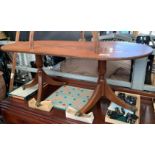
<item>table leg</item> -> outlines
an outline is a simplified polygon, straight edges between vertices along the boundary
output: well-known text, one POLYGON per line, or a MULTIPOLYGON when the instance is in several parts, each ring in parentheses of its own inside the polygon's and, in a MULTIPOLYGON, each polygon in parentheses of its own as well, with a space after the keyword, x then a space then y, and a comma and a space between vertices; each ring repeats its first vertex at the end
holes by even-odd
POLYGON ((31 83, 24 85, 23 88, 24 89, 32 87, 38 83, 39 85, 38 80, 39 71, 40 72, 44 72, 42 71, 43 63, 42 56, 40 55, 35 55, 36 59, 36 62, 37 72, 34 79, 33 79, 31 83))
POLYGON ((66 82, 61 82, 53 80, 53 78, 49 76, 43 71, 44 82, 45 80, 46 82, 47 83, 51 85, 61 86, 66 84, 66 82))
POLYGON ((37 99, 36 106, 40 106, 40 103, 42 99, 43 85, 43 70, 41 69, 39 69, 38 74, 38 90, 37 99))
POLYGON ((77 115, 80 115, 86 113, 98 102, 101 97, 104 97, 117 104, 129 110, 135 111, 136 110, 135 106, 131 106, 127 104, 123 101, 117 97, 113 91, 107 83, 105 78, 106 70, 106 61, 98 61, 98 83, 96 88, 91 98, 87 104, 81 109, 77 112, 77 115))
POLYGON ((133 111, 136 111, 136 107, 134 106, 130 106, 132 105, 127 104, 122 100, 116 96, 114 92, 106 82, 105 85, 105 96, 108 100, 113 102, 121 106, 126 109, 133 111))
POLYGON ((55 81, 54 79, 50 77, 44 72, 42 68, 43 68, 43 63, 42 56, 40 55, 36 55, 36 62, 37 72, 35 76, 35 77, 32 82, 28 84, 23 86, 24 89, 31 87, 37 84, 38 82, 38 87, 37 102, 38 107, 42 99, 42 95, 43 87, 44 82, 51 85, 55 85, 60 86, 66 84, 63 82, 55 81))
POLYGON ((29 88, 35 86, 38 82, 38 74, 36 74, 34 78, 31 82, 32 83, 25 84, 23 87, 23 89, 29 88))
POLYGON ((98 84, 93 94, 88 103, 89 104, 87 104, 80 110, 75 114, 78 116, 82 114, 86 113, 99 101, 102 95, 101 94, 101 86, 99 85, 98 84))

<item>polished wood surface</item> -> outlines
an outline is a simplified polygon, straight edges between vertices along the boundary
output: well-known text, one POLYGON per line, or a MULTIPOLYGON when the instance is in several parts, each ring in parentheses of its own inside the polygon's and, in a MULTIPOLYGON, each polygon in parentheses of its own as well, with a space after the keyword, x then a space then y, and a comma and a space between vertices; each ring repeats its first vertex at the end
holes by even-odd
MULTIPOLYGON (((1 102, 0 103, 0 107, 2 116, 6 123, 14 124, 85 124, 82 122, 73 120, 65 117, 65 111, 53 108, 51 112, 46 112, 29 108, 25 102, 21 101, 6 100, 1 102)), ((142 99, 141 106, 141 110, 140 114, 141 114, 140 124, 155 124, 155 115, 152 103, 151 101, 142 99)), ((105 100, 107 99, 103 99, 95 105, 92 110, 94 114, 95 118, 93 124, 106 124, 105 119, 106 112, 109 105, 109 101, 105 100)))
POLYGON ((108 62, 104 61, 99 61, 98 64, 98 76, 99 74, 97 85, 94 91, 92 96, 88 102, 83 108, 79 110, 77 114, 79 115, 85 113, 86 113, 93 108, 98 101, 102 98, 103 98, 103 97, 108 99, 108 100, 113 102, 127 109, 134 111, 136 111, 136 107, 132 106, 131 106, 128 104, 127 104, 119 98, 118 98, 110 87, 107 83, 105 77, 106 71, 106 67, 107 69, 106 64, 108 62))
MULTIPOLYGON (((99 42, 99 36, 98 32, 92 32, 93 36, 93 42, 77 41, 33 41, 34 35, 34 31, 30 32, 29 42, 17 42, 13 44, 3 46, 1 49, 7 52, 15 52, 34 53, 36 56, 36 62, 38 70, 37 75, 33 82, 28 86, 38 83, 38 91, 37 100, 38 106, 42 99, 43 85, 44 81, 45 82, 52 85, 62 85, 63 83, 58 82, 47 76, 42 69, 43 65, 42 59, 41 55, 47 55, 69 57, 85 58, 90 59, 94 59, 98 60, 98 80, 97 85, 92 96, 86 105, 81 109, 77 113, 77 115, 82 115, 80 114, 86 113, 94 107, 100 99, 104 97, 125 108, 134 111, 136 111, 135 107, 130 106, 126 104, 121 100, 117 98, 112 90, 108 85, 105 78, 106 70, 106 64, 108 60, 114 60, 133 59, 143 57, 151 54, 152 50, 153 49, 148 46, 140 44, 125 42, 99 42)), ((81 37, 83 40, 84 35, 82 32, 81 37)))
MULTIPOLYGON (((16 69, 16 63, 17 59, 16 61, 17 55, 17 53, 13 53, 12 62, 11 74, 10 78, 9 91, 10 92, 13 90, 14 86, 14 81, 16 69)), ((17 30, 16 35, 15 41, 18 42, 20 37, 20 32, 18 31, 17 30)))
MULTIPOLYGON (((78 124, 83 122, 81 122, 69 119, 65 117, 65 113, 63 110, 59 110, 54 108, 50 113, 38 110, 34 110, 34 109, 28 107, 28 103, 24 101, 17 99, 10 99, 12 98, 1 101, 0 102, 0 110, 1 114, 6 122, 6 123, 35 124, 41 123, 45 124, 45 123, 49 124, 51 123, 58 124, 62 123, 69 124, 78 124)), ((132 93, 137 93, 142 95, 141 98, 141 118, 140 123, 143 124, 155 124, 155 115, 153 107, 153 100, 152 100, 155 96, 148 94, 143 92, 135 92, 134 90, 126 89, 119 87, 115 87, 113 88, 117 91, 124 91, 132 93)), ((95 119, 93 123, 96 124, 104 124, 105 122, 105 115, 110 102, 107 99, 103 98, 90 110, 94 112, 95 119)), ((55 78, 60 81, 65 81, 70 84, 68 85, 74 86, 92 89, 96 88, 96 83, 87 82, 74 80, 72 79, 65 79, 58 77, 60 78, 55 78)), ((43 98, 45 98, 48 96, 58 88, 58 86, 45 86, 43 92, 43 98)))
POLYGON ((2 51, 11 52, 30 53, 42 55, 62 56, 63 57, 72 57, 83 58, 101 60, 121 60, 126 59, 124 60, 130 59, 134 59, 144 57, 152 53, 153 50, 149 46, 135 43, 123 42, 116 42, 112 41, 108 42, 100 42, 99 45, 100 45, 98 54, 97 52, 96 54, 94 42, 89 42, 69 41, 34 41, 33 46, 30 47, 30 42, 23 42, 19 42, 2 46, 1 49, 2 51))
POLYGON ((55 80, 46 74, 42 68, 43 68, 43 63, 42 56, 38 55, 35 55, 36 59, 36 62, 37 72, 34 78, 31 83, 27 84, 23 86, 23 89, 29 88, 36 85, 38 82, 38 87, 37 102, 37 106, 39 106, 41 101, 42 101, 43 90, 43 86, 47 84, 49 85, 56 86, 61 86, 67 84, 64 82, 60 82, 55 80))

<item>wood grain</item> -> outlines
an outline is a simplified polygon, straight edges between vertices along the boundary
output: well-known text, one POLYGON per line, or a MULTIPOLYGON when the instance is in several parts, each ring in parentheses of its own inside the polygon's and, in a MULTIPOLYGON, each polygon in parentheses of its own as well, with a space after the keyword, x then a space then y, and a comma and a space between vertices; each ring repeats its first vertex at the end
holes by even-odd
MULTIPOLYGON (((84 122, 74 121, 76 120, 67 119, 65 116, 65 111, 54 108, 53 109, 50 113, 38 110, 33 109, 28 107, 27 103, 22 100, 12 99, 11 98, 6 100, 0 101, 0 110, 2 115, 6 122, 6 123, 35 124, 40 124, 38 123, 47 124, 51 124, 49 123, 56 124, 62 123, 65 124, 77 124, 82 123, 84 122)), ((149 99, 150 96, 146 97, 146 93, 145 95, 141 97, 141 110, 140 115, 141 117, 140 124, 155 124, 155 116, 153 106, 153 102, 149 99)), ((103 98, 97 103, 91 111, 93 111, 95 118, 93 123, 96 124, 105 124, 105 117, 107 109, 109 105, 109 101, 103 98)), ((94 83, 78 81, 70 79, 64 79, 61 81, 68 81, 69 84, 73 86, 79 86, 85 88, 95 88, 95 87, 94 83)), ((48 96, 58 88, 57 86, 49 86, 44 89, 44 99, 48 96)), ((115 87, 116 92, 117 91, 124 91, 124 89, 121 90, 121 88, 117 89, 119 87, 115 87)), ((129 92, 131 93, 135 93, 134 90, 133 92, 129 92)))
MULTIPOLYGON (((16 69, 16 63, 17 59, 16 61, 17 55, 17 53, 13 53, 12 63, 11 74, 10 78, 9 91, 10 92, 13 90, 14 86, 14 81, 16 69)), ((20 32, 18 31, 17 30, 16 35, 15 41, 18 42, 19 42, 20 36, 20 32)))
POLYGON ((11 52, 32 53, 42 55, 48 55, 66 57, 70 57, 83 58, 101 60, 121 60, 126 59, 124 60, 130 59, 134 59, 143 57, 147 56, 152 53, 153 49, 146 45, 139 44, 135 43, 123 42, 116 42, 112 41, 106 42, 100 42, 99 53, 95 53, 95 47, 93 42, 89 42, 69 41, 34 41, 33 48, 30 48, 30 43, 28 42, 21 42, 21 41, 16 43, 2 46, 0 50, 7 52, 11 52))

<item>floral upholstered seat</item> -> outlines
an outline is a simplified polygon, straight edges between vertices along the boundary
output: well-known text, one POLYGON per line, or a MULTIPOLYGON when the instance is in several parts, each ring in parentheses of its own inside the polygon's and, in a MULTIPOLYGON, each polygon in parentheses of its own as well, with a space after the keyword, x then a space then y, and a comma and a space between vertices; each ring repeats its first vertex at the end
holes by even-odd
POLYGON ((67 107, 70 106, 78 110, 80 110, 83 106, 87 104, 88 101, 91 97, 93 93, 93 90, 89 89, 82 88, 78 87, 75 87, 66 85, 64 86, 63 86, 58 89, 47 98, 46 99, 46 100, 50 100, 54 106, 56 108, 63 109, 61 110, 66 110, 67 107))

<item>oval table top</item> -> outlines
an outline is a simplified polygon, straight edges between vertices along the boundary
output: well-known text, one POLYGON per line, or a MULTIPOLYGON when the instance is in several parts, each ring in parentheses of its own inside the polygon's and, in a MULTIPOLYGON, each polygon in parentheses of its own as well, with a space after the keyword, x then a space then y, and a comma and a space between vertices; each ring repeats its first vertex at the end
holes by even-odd
POLYGON ((68 41, 55 41, 51 40, 53 41, 34 41, 33 44, 33 49, 30 48, 30 42, 27 41, 25 42, 20 41, 12 44, 5 45, 1 47, 1 50, 7 52, 30 53, 31 53, 39 55, 48 55, 64 57, 70 57, 83 58, 101 60, 120 60, 135 59, 147 56, 152 53, 153 49, 147 45, 134 43, 117 41, 112 41, 100 42, 100 52, 98 53, 95 52, 94 43, 92 42, 88 42, 68 41))

